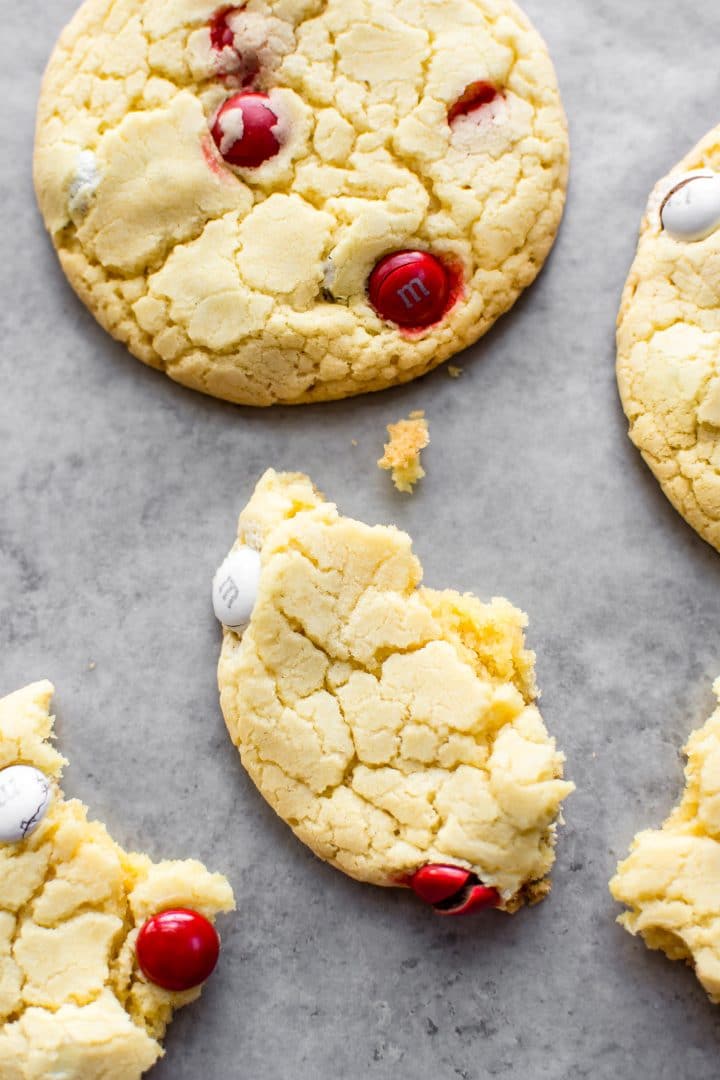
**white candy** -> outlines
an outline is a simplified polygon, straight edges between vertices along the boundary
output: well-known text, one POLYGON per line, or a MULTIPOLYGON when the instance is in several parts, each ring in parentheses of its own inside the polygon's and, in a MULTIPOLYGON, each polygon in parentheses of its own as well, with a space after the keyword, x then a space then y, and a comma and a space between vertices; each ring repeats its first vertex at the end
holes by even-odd
POLYGON ((698 170, 669 178, 668 187, 669 193, 662 204, 660 212, 661 223, 666 233, 673 239, 688 242, 694 242, 707 238, 720 224, 720 175, 707 170, 698 170))
POLYGON ((0 843, 17 843, 29 837, 40 825, 52 801, 51 785, 47 776, 37 769, 24 765, 14 765, 0 771, 0 843))
POLYGON ((84 150, 79 153, 76 160, 76 171, 68 192, 68 204, 69 212, 72 218, 82 218, 88 213, 94 195, 100 183, 100 176, 96 156, 92 151, 84 150))
POLYGON ((230 552, 216 573, 213 580, 213 605, 215 614, 219 621, 231 629, 242 632, 249 624, 257 595, 261 569, 261 562, 259 553, 248 546, 244 546, 230 552))

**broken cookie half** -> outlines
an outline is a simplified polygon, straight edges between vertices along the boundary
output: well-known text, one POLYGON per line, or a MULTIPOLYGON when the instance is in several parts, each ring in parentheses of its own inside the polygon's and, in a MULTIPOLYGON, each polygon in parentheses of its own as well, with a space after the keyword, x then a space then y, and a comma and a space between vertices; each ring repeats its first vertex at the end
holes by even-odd
MULTIPOLYGON (((692 734, 685 749, 687 760, 685 772, 686 786, 681 800, 660 829, 643 831, 634 838, 628 858, 620 864, 609 886, 613 897, 629 909, 618 920, 632 935, 641 935, 649 948, 662 950, 670 959, 687 961, 695 970, 698 979, 713 1001, 720 1004, 720 706, 702 727, 692 734)), ((720 679, 714 683, 714 693, 720 700, 720 679)))
POLYGON ((227 880, 195 861, 153 863, 147 855, 127 853, 114 842, 102 824, 88 820, 86 807, 77 800, 66 801, 58 785, 65 759, 51 746, 53 719, 48 712, 54 687, 44 680, 0 700, 0 1077, 4 1080, 136 1080, 163 1055, 160 1042, 175 1009, 195 999, 218 958, 219 940, 212 924, 216 914, 234 909, 233 893, 227 880))
POLYGON ((384 886, 410 886, 439 913, 454 914, 494 905, 509 912, 547 892, 561 802, 574 788, 562 778, 564 758, 549 735, 535 703, 534 654, 524 648, 525 616, 503 598, 484 603, 470 595, 420 588, 422 573, 408 536, 394 527, 370 526, 341 516, 304 475, 266 472, 240 517, 236 544, 214 578, 214 609, 224 628, 219 673, 221 703, 228 730, 253 781, 271 806, 318 856, 358 880, 384 886))

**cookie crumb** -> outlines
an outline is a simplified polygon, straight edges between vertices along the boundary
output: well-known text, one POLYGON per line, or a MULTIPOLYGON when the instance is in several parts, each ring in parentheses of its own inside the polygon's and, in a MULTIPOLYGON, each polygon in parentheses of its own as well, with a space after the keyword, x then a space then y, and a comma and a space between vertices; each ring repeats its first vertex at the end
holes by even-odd
POLYGON ((377 463, 381 469, 392 470, 392 479, 397 490, 412 495, 414 485, 426 475, 420 461, 420 453, 430 442, 428 425, 423 411, 414 411, 408 417, 386 427, 391 440, 384 447, 384 455, 377 463))
POLYGON ((353 447, 357 447, 358 445, 358 441, 357 439, 353 439, 351 440, 351 444, 353 447))
POLYGON ((95 669, 96 667, 96 662, 91 660, 88 664, 88 670, 91 671, 95 669))
POLYGON ((459 378, 463 373, 464 369, 459 366, 450 364, 447 368, 448 375, 452 378, 455 379, 459 378))

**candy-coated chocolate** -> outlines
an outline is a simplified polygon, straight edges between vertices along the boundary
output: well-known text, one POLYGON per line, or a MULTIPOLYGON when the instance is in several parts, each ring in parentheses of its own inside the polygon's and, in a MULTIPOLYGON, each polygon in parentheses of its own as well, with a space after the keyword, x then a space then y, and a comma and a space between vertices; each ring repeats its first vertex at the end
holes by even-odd
POLYGON ((490 83, 483 81, 478 81, 469 85, 458 100, 448 109, 448 121, 451 125, 454 120, 492 103, 499 95, 497 89, 490 83))
POLYGON ((221 155, 228 164, 244 168, 256 168, 276 155, 281 147, 278 135, 280 120, 271 107, 269 95, 263 93, 242 91, 235 94, 226 100, 217 113, 211 129, 213 139, 221 155))
POLYGON ((431 905, 439 915, 461 915, 499 905, 501 901, 500 895, 496 889, 481 884, 475 874, 462 868, 450 865, 430 864, 421 868, 409 879, 408 884, 419 897, 431 905))
POLYGON ((230 6, 226 6, 218 10, 210 21, 210 30, 211 44, 216 50, 221 51, 227 47, 232 47, 234 44, 234 34, 228 22, 228 16, 240 9, 230 6))
POLYGON ((49 808, 52 798, 51 785, 47 776, 36 768, 26 765, 12 765, 0 771, 0 843, 17 843, 26 839, 38 828, 49 808))
POLYGON ((706 238, 720 226, 720 175, 708 170, 696 170, 676 177, 661 206, 660 215, 662 226, 666 233, 675 240, 690 242, 696 242, 706 238))
POLYGON ((458 897, 458 905, 450 906, 435 906, 436 913, 442 915, 463 915, 493 907, 499 906, 501 898, 496 889, 478 884, 462 890, 458 897))
POLYGON ((259 552, 245 545, 230 552, 216 573, 213 580, 213 606, 216 617, 224 625, 239 632, 243 631, 250 622, 257 595, 261 571, 261 561, 259 552))
POLYGON ((460 867, 441 865, 427 865, 418 870, 410 880, 409 885, 418 896, 429 904, 436 904, 453 896, 467 885, 472 876, 470 872, 460 867))
POLYGON ((370 276, 368 290, 371 304, 382 318, 406 328, 421 329, 432 325, 441 320, 447 309, 451 293, 451 282, 447 269, 440 260, 429 252, 408 250, 393 253, 380 260, 370 276))
POLYGON ((211 975, 217 963, 220 947, 219 936, 211 923, 198 912, 187 909, 170 909, 156 914, 146 921, 139 933, 136 945, 136 953, 139 967, 148 980, 164 989, 176 992, 189 990, 200 985, 211 975))

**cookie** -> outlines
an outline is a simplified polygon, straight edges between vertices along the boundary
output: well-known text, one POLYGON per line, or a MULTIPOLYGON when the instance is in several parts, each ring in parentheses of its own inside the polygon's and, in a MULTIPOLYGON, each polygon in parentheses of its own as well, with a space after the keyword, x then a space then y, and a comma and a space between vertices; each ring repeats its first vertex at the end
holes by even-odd
MULTIPOLYGON (((694 967, 697 977, 713 1001, 720 1002, 720 706, 702 728, 692 734, 687 745, 686 786, 681 800, 660 830, 647 830, 635 836, 628 859, 620 864, 610 886, 613 897, 631 909, 618 920, 633 935, 641 934, 649 948, 662 950, 671 960, 683 959, 694 967)), ((713 685, 716 696, 720 699, 720 679, 713 685)))
POLYGON ((415 411, 406 419, 401 419, 397 423, 388 425, 387 429, 390 439, 384 448, 384 455, 377 463, 379 468, 390 471, 394 485, 400 492, 412 494, 415 485, 426 475, 421 463, 421 453, 430 443, 428 424, 422 411, 415 411))
POLYGON ((617 378, 631 438, 660 483, 669 500, 695 530, 714 547, 720 549, 720 276, 717 269, 720 256, 720 171, 720 127, 708 135, 653 191, 643 220, 638 251, 625 288, 618 323, 617 378))
POLYGON ((554 72, 545 45, 524 14, 509 0, 255 0, 236 7, 220 7, 212 0, 172 4, 164 0, 86 0, 60 39, 45 76, 38 113, 34 180, 42 213, 70 283, 104 327, 138 358, 187 386, 231 401, 255 406, 334 399, 402 383, 421 375, 479 338, 534 279, 550 250, 562 215, 569 163, 566 124, 554 72))
POLYGON ((562 801, 574 788, 562 779, 564 757, 549 736, 535 702, 534 657, 524 646, 525 616, 503 598, 484 603, 470 595, 420 588, 421 569, 408 536, 394 527, 372 526, 340 516, 303 475, 268 471, 240 516, 237 543, 214 579, 214 608, 224 627, 219 672, 222 712, 245 768, 266 800, 315 854, 355 879, 381 886, 410 886, 442 912, 453 913, 491 904, 508 911, 544 895, 554 858, 555 826, 562 801), (259 567, 242 580, 248 550, 259 555, 259 567))
POLYGON ((86 807, 77 800, 66 801, 58 785, 65 761, 52 746, 51 683, 41 681, 0 700, 0 1076, 5 1080, 107 1080, 136 1080, 163 1055, 160 1042, 175 1009, 196 999, 218 956, 218 937, 211 923, 216 914, 234 909, 233 893, 227 881, 195 861, 153 863, 147 855, 126 853, 113 841, 102 824, 88 820, 86 807))

